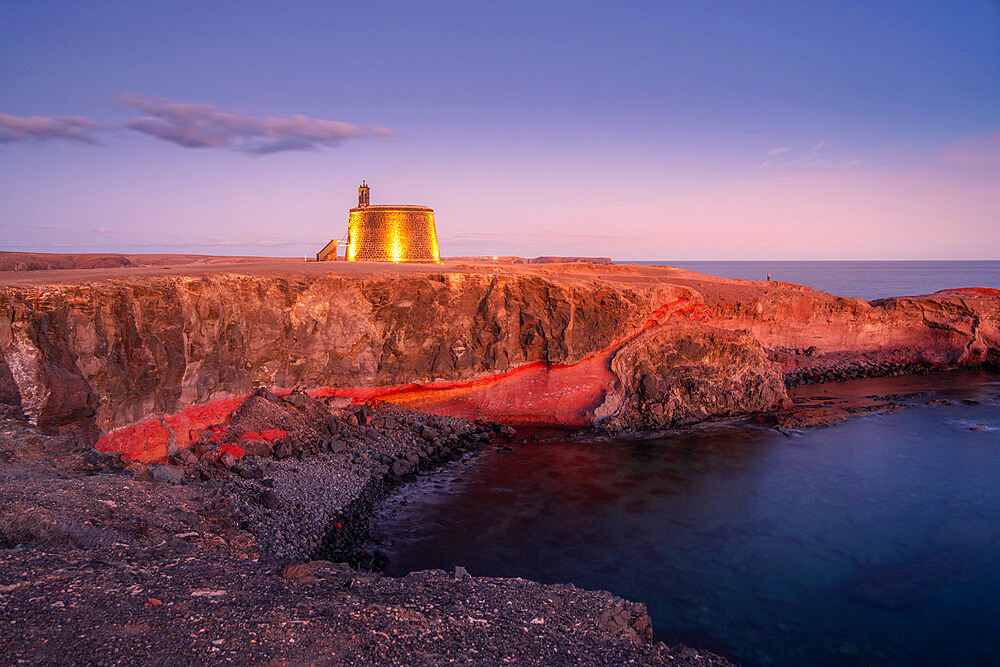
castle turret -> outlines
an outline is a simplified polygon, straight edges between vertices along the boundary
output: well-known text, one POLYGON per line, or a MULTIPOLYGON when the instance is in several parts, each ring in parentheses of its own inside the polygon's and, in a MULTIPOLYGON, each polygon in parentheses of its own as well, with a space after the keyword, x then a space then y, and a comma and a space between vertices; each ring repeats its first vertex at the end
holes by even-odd
POLYGON ((440 255, 437 240, 433 209, 425 206, 407 205, 369 205, 369 187, 364 182, 359 188, 359 204, 349 212, 346 260, 351 261, 414 262, 440 263, 440 255))

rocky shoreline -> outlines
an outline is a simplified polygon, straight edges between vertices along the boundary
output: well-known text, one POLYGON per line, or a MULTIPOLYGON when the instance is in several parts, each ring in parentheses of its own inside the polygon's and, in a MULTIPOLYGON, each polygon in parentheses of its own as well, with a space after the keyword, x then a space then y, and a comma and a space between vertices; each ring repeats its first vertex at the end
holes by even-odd
MULTIPOLYGON (((415 572, 397 579, 379 574, 385 558, 372 548, 378 502, 420 474, 467 463, 481 447, 503 447, 513 433, 509 427, 420 413, 379 402, 346 406, 296 391, 282 398, 262 389, 236 409, 228 420, 198 434, 189 447, 175 447, 166 463, 146 465, 88 447, 71 436, 46 434, 9 410, 3 417, 0 443, 0 622, 14 629, 6 646, 12 664, 86 664, 99 654, 101 664, 148 664, 169 653, 177 664, 202 664, 230 659, 335 664, 437 664, 451 660, 468 663, 728 665, 724 658, 686 647, 651 642, 652 622, 643 605, 602 592, 525 581, 470 576, 465 570, 415 572)), ((833 399, 801 387, 791 408, 771 415, 778 430, 823 426, 863 412, 898 410, 921 399, 918 392, 833 399)))
POLYGON ((15 414, 5 413, 0 436, 0 621, 7 630, 5 664, 150 664, 170 655, 172 664, 205 664, 231 660, 307 664, 582 664, 723 665, 724 658, 684 647, 651 642, 651 623, 644 606, 603 592, 526 581, 469 576, 464 570, 415 572, 399 579, 379 575, 376 554, 366 553, 375 504, 391 490, 440 465, 455 464, 512 432, 504 427, 418 413, 379 403, 343 410, 300 392, 281 398, 262 390, 234 411, 232 418, 199 435, 190 447, 176 448, 165 464, 145 465, 92 449, 69 436, 44 433, 15 414))
POLYGON ((12 630, 3 656, 31 664, 148 664, 170 654, 179 665, 251 658, 259 663, 332 664, 728 664, 712 654, 651 641, 651 622, 643 604, 573 587, 428 570, 396 579, 377 574, 385 558, 373 547, 375 505, 395 488, 442 465, 460 465, 483 446, 501 446, 515 425, 547 425, 615 437, 645 437, 714 421, 754 418, 783 431, 831 424, 857 412, 899 409, 916 396, 872 396, 840 401, 799 393, 808 384, 960 368, 1000 368, 1000 290, 973 288, 868 303, 783 283, 728 280, 665 267, 570 264, 549 265, 333 266, 248 263, 5 273, 0 297, 0 624, 12 630))
MULTIPOLYGON (((333 399, 316 399, 301 391, 280 398, 263 389, 243 403, 225 423, 206 434, 197 470, 207 477, 201 462, 221 460, 220 452, 230 447, 245 451, 243 456, 228 463, 235 475, 228 475, 225 486, 242 524, 250 528, 263 549, 276 558, 303 558, 319 555, 356 566, 366 556, 356 553, 362 516, 393 487, 411 478, 414 473, 460 457, 510 428, 495 424, 473 424, 459 419, 420 414, 380 402, 332 408, 333 399)), ((183 461, 184 449, 179 449, 172 461, 183 461)), ((191 451, 200 450, 197 442, 191 451)))

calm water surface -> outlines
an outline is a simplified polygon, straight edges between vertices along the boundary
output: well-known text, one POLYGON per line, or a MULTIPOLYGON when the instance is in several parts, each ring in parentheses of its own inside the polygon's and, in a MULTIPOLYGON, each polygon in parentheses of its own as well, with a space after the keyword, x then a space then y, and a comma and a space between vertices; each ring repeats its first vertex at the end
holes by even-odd
POLYGON ((1000 261, 724 261, 637 261, 641 264, 675 266, 693 271, 730 278, 764 280, 770 271, 773 279, 804 285, 835 294, 870 300, 892 296, 925 294, 944 289, 960 287, 983 287, 1000 288, 1000 261))
POLYGON ((716 650, 745 664, 996 664, 1000 642, 1000 376, 983 373, 956 373, 826 385, 806 392, 878 394, 901 391, 927 391, 897 414, 857 416, 845 423, 786 436, 764 427, 734 424, 647 442, 582 442, 555 440, 514 445, 514 452, 487 452, 476 459, 428 476, 389 501, 383 515, 391 573, 464 565, 476 576, 516 576, 606 590, 648 604, 658 638, 716 650), (951 404, 925 405, 940 397, 951 404))

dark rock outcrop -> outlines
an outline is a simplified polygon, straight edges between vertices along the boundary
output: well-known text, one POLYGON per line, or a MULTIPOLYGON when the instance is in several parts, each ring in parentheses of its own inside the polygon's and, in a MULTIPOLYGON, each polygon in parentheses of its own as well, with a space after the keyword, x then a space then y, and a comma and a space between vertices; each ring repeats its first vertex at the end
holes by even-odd
POLYGON ((597 412, 603 431, 616 434, 663 430, 712 418, 739 415, 773 408, 787 398, 781 374, 770 362, 766 352, 757 340, 747 333, 737 333, 688 324, 680 324, 652 330, 622 348, 613 358, 611 366, 616 378, 615 386, 597 412))

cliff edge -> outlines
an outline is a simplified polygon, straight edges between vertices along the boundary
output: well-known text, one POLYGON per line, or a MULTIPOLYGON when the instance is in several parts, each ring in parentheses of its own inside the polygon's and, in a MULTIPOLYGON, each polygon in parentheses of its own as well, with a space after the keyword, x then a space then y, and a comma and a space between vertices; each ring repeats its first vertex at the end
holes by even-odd
POLYGON ((146 461, 163 457, 169 444, 187 442, 189 431, 219 422, 259 385, 281 392, 302 386, 317 396, 339 396, 358 401, 378 398, 438 414, 483 417, 513 423, 539 423, 601 428, 612 434, 642 433, 712 419, 774 409, 787 400, 786 385, 930 368, 1000 367, 1000 290, 969 288, 869 302, 836 296, 786 283, 722 279, 668 267, 571 264, 513 265, 496 263, 401 266, 354 263, 225 262, 188 265, 59 271, 6 272, 0 278, 0 401, 48 430, 77 432, 100 445, 146 461))

